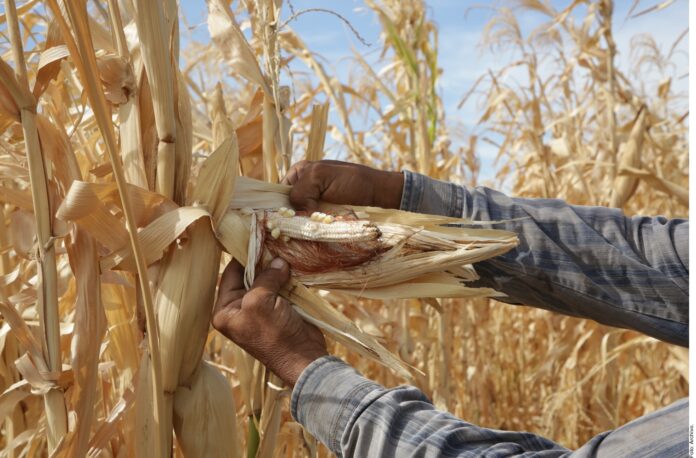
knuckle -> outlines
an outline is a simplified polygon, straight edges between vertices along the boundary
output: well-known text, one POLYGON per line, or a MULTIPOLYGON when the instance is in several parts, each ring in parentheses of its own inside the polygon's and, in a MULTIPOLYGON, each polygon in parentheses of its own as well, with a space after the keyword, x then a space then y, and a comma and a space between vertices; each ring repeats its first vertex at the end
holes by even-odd
POLYGON ((224 325, 223 321, 215 316, 212 321, 212 325, 214 329, 220 332, 223 332, 224 326, 224 325))
POLYGON ((325 172, 327 167, 327 164, 325 164, 320 161, 318 162, 314 162, 308 165, 309 173, 310 171, 310 176, 315 177, 319 176, 325 172))
POLYGON ((257 288, 248 292, 244 297, 242 301, 242 308, 253 308, 258 307, 264 305, 274 298, 273 293, 269 291, 265 288, 257 288))
POLYGON ((222 310, 217 312, 213 315, 212 324, 213 328, 220 332, 224 334, 228 324, 228 318, 226 313, 222 310))

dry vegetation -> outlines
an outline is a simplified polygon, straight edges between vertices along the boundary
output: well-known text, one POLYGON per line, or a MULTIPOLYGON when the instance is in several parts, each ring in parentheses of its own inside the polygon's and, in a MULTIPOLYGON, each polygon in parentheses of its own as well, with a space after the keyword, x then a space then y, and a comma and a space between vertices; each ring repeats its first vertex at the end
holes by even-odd
MULTIPOLYGON (((3 220, 0 229, 0 418, 2 456, 43 456, 48 448, 60 456, 164 456, 170 448, 190 456, 326 456, 326 452, 287 413, 288 391, 245 353, 207 327, 218 272, 231 255, 251 265, 263 257, 260 247, 248 208, 277 208, 287 203, 286 188, 250 181, 248 177, 276 182, 294 159, 321 159, 326 131, 347 159, 387 169, 409 168, 442 179, 476 184, 478 170, 477 145, 484 140, 499 147, 499 180, 521 196, 564 198, 575 204, 622 206, 626 213, 688 217, 688 112, 683 95, 673 91, 672 48, 665 56, 647 35, 635 40, 634 69, 619 69, 612 37, 612 1, 572 2, 559 12, 540 0, 519 0, 497 11, 483 38, 485 45, 515 50, 517 58, 507 67, 487 70, 462 103, 480 103, 481 118, 475 133, 462 140, 450 138, 438 89, 437 29, 422 1, 365 0, 383 28, 379 69, 355 53, 351 75, 333 75, 292 30, 291 15, 278 0, 207 1, 211 43, 189 42, 180 50, 177 2, 49 0, 45 2, 5 0, 5 13, 0 19, 0 201, 3 220), (548 23, 523 37, 515 15, 524 8, 548 16, 548 23), (646 92, 640 81, 646 65, 664 77, 657 91, 646 92), (293 75, 292 87, 282 87, 290 61, 307 69, 293 75), (350 122, 369 115, 379 120, 363 130, 350 122), (336 113, 337 124, 328 125, 328 109, 336 113), (505 78, 510 71, 521 72, 525 78, 505 78)), ((688 395, 687 351, 628 331, 481 298, 400 299, 393 291, 349 291, 331 276, 303 276, 302 283, 333 288, 328 295, 298 285, 285 292, 304 315, 328 331, 333 352, 387 387, 409 381, 422 389, 440 406, 469 421, 493 428, 530 430, 574 448, 592 436, 688 395), (407 372, 402 361, 423 371, 407 372)), ((456 237, 479 244, 456 261, 463 265, 512 247, 510 234, 462 229, 456 237)), ((442 220, 424 221, 413 215, 389 215, 362 209, 376 225, 399 219, 409 227, 424 226, 436 233, 442 220)), ((439 278, 451 297, 482 293, 439 278)), ((412 296, 428 296, 415 276, 407 285, 412 296)))

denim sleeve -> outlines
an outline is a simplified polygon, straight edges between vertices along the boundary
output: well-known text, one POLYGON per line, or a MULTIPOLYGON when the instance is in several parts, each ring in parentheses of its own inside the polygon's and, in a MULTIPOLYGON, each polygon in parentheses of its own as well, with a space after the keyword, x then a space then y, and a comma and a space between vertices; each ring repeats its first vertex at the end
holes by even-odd
POLYGON ((664 341, 688 347, 688 220, 659 217, 626 217, 619 209, 570 205, 561 200, 511 198, 502 193, 483 187, 470 188, 432 179, 422 175, 406 171, 401 206, 402 210, 494 222, 491 227, 516 232, 521 242, 518 247, 501 256, 475 264, 481 279, 471 285, 490 287, 507 294, 505 302, 534 306, 573 316, 588 318, 607 325, 636 330, 664 341))
POLYGON ((294 418, 338 457, 437 457, 484 456, 493 457, 528 456, 555 457, 566 455, 569 450, 545 438, 530 433, 493 430, 471 424, 436 409, 420 390, 409 386, 387 389, 365 378, 338 358, 327 356, 316 360, 304 370, 293 391, 291 401, 291 412, 294 418))
POLYGON ((338 358, 325 356, 311 363, 303 372, 293 390, 291 400, 291 415, 311 434, 325 445, 339 458, 356 457, 417 457, 430 458, 465 457, 470 458, 484 456, 490 458, 515 457, 564 458, 628 457, 641 456, 680 457, 688 454, 688 397, 637 419, 615 430, 601 433, 573 452, 546 438, 532 433, 489 429, 472 424, 436 409, 421 391, 409 385, 387 389, 365 378, 338 358))

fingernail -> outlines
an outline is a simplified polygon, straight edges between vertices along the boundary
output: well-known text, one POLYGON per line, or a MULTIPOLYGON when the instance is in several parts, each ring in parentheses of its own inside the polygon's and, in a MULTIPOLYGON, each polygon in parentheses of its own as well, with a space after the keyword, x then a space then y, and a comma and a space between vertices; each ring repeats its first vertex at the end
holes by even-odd
POLYGON ((270 267, 276 269, 281 269, 285 267, 286 263, 286 261, 281 258, 274 258, 270 264, 270 267))

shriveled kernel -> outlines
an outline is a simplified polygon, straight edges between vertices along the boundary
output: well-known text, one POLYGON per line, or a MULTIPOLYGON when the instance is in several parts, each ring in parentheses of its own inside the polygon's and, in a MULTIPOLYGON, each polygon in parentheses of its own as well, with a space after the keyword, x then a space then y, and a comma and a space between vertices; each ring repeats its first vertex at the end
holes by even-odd
POLYGON ((340 243, 349 242, 355 243, 365 241, 376 240, 381 234, 378 228, 366 221, 339 221, 334 218, 334 222, 330 224, 325 223, 323 220, 317 221, 310 218, 300 217, 278 219, 278 227, 282 234, 298 240, 306 240, 322 242, 336 242, 340 243))
POLYGON ((278 239, 280 237, 281 233, 281 232, 280 228, 276 227, 271 231, 271 235, 274 239, 278 239))
POLYGON ((294 210, 285 207, 281 207, 278 211, 278 214, 283 217, 290 217, 294 216, 295 213, 294 210))

